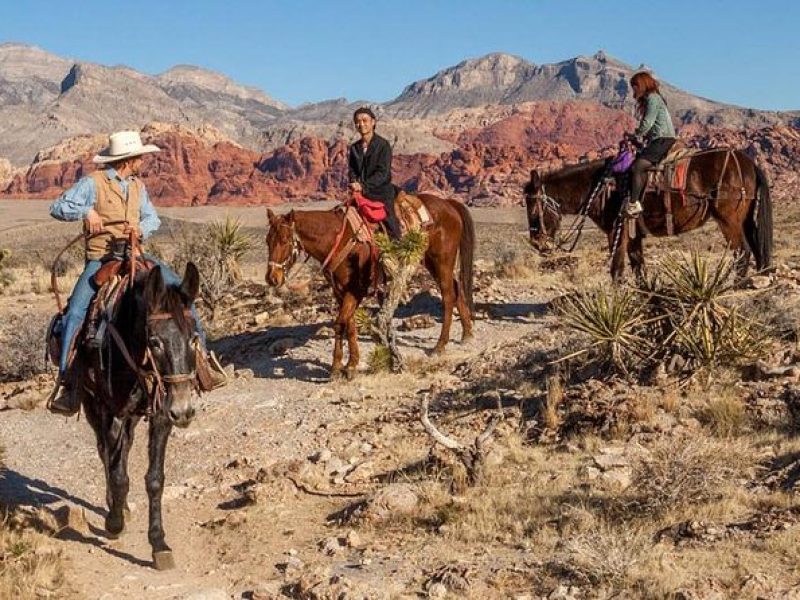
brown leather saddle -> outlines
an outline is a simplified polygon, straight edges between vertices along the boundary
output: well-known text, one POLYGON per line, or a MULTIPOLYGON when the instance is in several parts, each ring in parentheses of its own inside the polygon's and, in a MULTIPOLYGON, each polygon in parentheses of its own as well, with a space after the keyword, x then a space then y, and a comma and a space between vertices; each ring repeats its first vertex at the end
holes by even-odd
POLYGON ((673 235, 674 231, 673 214, 674 202, 677 201, 680 208, 686 204, 686 196, 687 176, 692 157, 699 152, 695 149, 688 148, 683 140, 677 139, 670 150, 661 161, 652 168, 647 170, 647 181, 644 194, 653 193, 658 194, 663 203, 666 223, 667 235, 673 235))
POLYGON ((134 269, 131 264, 130 258, 119 259, 115 258, 106 261, 94 276, 93 280, 98 289, 87 312, 82 337, 83 342, 94 347, 100 347, 105 339, 107 323, 113 319, 120 301, 131 280, 131 275, 140 272, 147 272, 155 266, 155 262, 137 256, 134 269))
MULTIPOLYGON (((350 253, 357 244, 368 244, 373 256, 377 258, 377 248, 374 241, 374 235, 379 231, 386 231, 382 223, 371 223, 365 220, 353 205, 343 205, 336 210, 344 210, 344 219, 343 228, 330 254, 323 263, 323 268, 331 271, 335 270, 350 253)), ((396 215, 401 227, 401 235, 405 235, 412 230, 427 229, 433 222, 430 212, 419 197, 399 190, 395 199, 394 206, 396 215)))

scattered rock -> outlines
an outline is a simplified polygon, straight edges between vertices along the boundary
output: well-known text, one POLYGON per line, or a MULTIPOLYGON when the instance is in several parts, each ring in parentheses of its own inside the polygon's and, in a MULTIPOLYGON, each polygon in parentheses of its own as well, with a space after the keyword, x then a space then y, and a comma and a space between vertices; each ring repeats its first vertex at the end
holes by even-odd
POLYGON ((53 512, 60 535, 62 533, 73 532, 81 534, 89 534, 89 528, 84 509, 67 504, 65 504, 54 510, 53 512))

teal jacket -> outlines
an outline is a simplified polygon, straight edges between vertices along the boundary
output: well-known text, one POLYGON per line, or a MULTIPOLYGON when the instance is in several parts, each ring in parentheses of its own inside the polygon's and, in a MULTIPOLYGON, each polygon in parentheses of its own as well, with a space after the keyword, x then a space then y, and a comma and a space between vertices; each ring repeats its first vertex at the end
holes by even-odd
POLYGON ((660 94, 656 93, 650 93, 647 98, 646 110, 635 132, 636 137, 640 137, 649 142, 657 138, 676 138, 676 133, 668 109, 664 100, 660 94))

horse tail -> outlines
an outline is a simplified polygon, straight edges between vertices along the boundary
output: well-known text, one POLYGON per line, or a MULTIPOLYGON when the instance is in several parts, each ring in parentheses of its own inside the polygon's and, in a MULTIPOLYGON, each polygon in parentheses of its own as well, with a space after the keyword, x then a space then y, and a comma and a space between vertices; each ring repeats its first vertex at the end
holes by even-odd
POLYGON ((760 167, 754 165, 756 176, 756 191, 755 198, 744 225, 747 239, 755 258, 757 270, 763 270, 769 268, 772 264, 773 240, 773 217, 772 202, 766 175, 760 167))
POLYGON ((469 211, 465 205, 460 202, 450 199, 450 203, 455 207, 458 212, 462 222, 462 234, 459 243, 459 277, 458 281, 460 290, 470 311, 474 311, 473 292, 473 284, 474 276, 473 269, 474 263, 475 229, 473 220, 469 211))

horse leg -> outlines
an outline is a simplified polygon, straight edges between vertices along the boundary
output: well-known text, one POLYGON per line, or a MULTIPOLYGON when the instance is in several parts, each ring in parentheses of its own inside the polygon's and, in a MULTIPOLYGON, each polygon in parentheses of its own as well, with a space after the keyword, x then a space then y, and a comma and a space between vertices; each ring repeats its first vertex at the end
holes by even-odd
POLYGON ((625 230, 628 225, 623 222, 614 226, 608 235, 610 254, 610 273, 614 284, 620 283, 624 272, 624 260, 628 245, 628 236, 625 230))
POLYGON ((351 316, 347 323, 349 358, 346 368, 345 373, 348 380, 352 380, 355 376, 357 367, 360 359, 360 355, 358 343, 358 328, 354 315, 351 316))
POLYGON ((157 414, 152 417, 149 430, 149 442, 148 446, 149 464, 145 479, 146 488, 149 502, 149 516, 148 539, 151 546, 154 565, 157 570, 171 569, 175 566, 171 548, 165 543, 165 534, 162 522, 161 506, 164 481, 164 465, 167 441, 171 431, 172 425, 168 418, 162 414, 157 414))
POLYGON ((628 256, 631 268, 635 276, 637 283, 642 284, 645 280, 646 273, 644 256, 643 251, 643 238, 640 233, 635 238, 629 241, 627 249, 628 256))
POLYGON ((348 350, 349 357, 345 370, 345 375, 348 380, 352 380, 355 375, 360 358, 358 342, 358 330, 355 318, 355 312, 361 301, 353 295, 347 292, 344 299, 339 317, 343 322, 341 326, 347 330, 348 350))
POLYGON ((105 528, 108 534, 113 537, 119 536, 124 530, 125 524, 125 513, 127 509, 127 498, 129 490, 128 461, 129 452, 133 441, 134 429, 138 419, 132 418, 119 419, 111 418, 105 437, 104 445, 107 477, 107 499, 109 511, 105 521, 105 528))
POLYGON ((455 281, 452 275, 455 260, 454 256, 449 265, 442 267, 439 261, 434 260, 428 261, 426 257, 426 265, 433 274, 439 286, 442 298, 443 306, 443 319, 441 333, 436 345, 432 350, 432 354, 439 354, 443 353, 449 340, 452 320, 453 310, 456 300, 455 281))
POLYGON ((339 301, 339 311, 333 325, 334 333, 334 341, 333 360, 331 370, 331 379, 336 379, 341 376, 343 355, 343 338, 346 322, 342 320, 342 316, 344 308, 344 298, 339 301))
POLYGON ((464 343, 470 341, 473 337, 473 333, 472 329, 473 325, 471 312, 468 306, 463 293, 457 281, 454 278, 454 289, 456 297, 456 307, 457 307, 462 328, 462 333, 461 342, 464 343))
POLYGON ((736 219, 720 214, 715 211, 714 216, 715 216, 719 227, 726 241, 728 248, 732 251, 736 274, 737 281, 743 280, 746 276, 749 268, 750 256, 750 252, 748 247, 745 242, 743 228, 743 220, 736 219))

